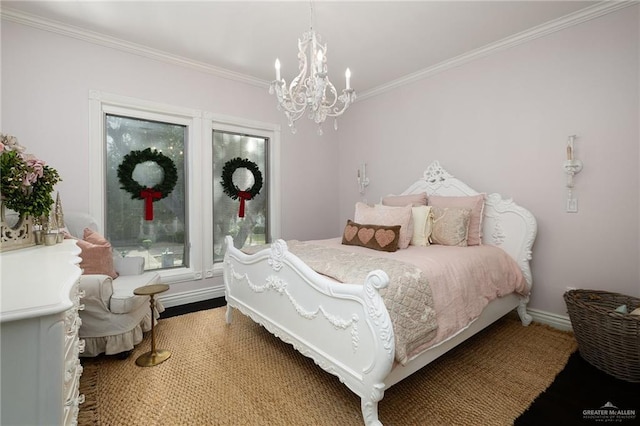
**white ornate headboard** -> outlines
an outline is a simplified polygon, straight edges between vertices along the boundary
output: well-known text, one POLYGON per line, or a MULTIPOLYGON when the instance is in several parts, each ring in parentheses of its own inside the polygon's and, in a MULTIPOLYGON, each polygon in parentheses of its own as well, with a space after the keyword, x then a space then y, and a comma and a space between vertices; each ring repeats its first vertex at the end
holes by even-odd
MULTIPOLYGON (((488 244, 500 247, 513 257, 520 267, 529 286, 532 284, 532 276, 529 262, 531 258, 532 248, 537 232, 537 225, 536 220, 532 213, 517 204, 511 199, 504 199, 500 194, 492 193, 486 195, 484 210, 483 214, 482 239, 483 244, 488 244)), ((425 192, 429 195, 456 196, 475 195, 480 193, 454 177, 441 167, 438 161, 434 161, 425 171, 423 177, 408 188, 401 194, 408 194, 425 192)))

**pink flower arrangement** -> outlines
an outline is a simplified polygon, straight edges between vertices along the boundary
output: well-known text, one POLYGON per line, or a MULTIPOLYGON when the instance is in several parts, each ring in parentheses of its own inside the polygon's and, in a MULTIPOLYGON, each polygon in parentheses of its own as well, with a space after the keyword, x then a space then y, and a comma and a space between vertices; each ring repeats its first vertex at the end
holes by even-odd
POLYGON ((50 209, 54 201, 51 194, 54 186, 61 180, 57 171, 49 166, 43 161, 30 154, 25 153, 26 148, 19 144, 16 137, 0 134, 0 193, 2 202, 9 208, 21 214, 26 214, 38 218, 49 215, 50 209))
POLYGON ((26 162, 27 168, 27 172, 23 179, 23 186, 29 186, 32 184, 36 183, 38 179, 44 177, 44 172, 45 162, 36 158, 32 155, 24 155, 23 153, 22 157, 26 162))

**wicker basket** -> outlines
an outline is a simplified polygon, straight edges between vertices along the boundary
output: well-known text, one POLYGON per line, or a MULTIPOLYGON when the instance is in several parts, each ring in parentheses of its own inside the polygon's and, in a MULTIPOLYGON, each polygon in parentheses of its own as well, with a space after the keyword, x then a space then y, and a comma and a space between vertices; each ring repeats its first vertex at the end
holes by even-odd
POLYGON ((617 378, 632 382, 640 382, 640 316, 619 313, 614 310, 621 305, 626 304, 629 312, 640 306, 640 299, 611 292, 579 289, 566 292, 564 297, 581 356, 592 365, 617 378))

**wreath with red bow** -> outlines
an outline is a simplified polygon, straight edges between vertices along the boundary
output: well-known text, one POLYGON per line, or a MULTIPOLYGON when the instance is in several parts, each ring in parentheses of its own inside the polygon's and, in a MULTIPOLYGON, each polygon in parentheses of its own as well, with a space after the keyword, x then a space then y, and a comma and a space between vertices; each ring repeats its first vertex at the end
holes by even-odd
POLYGON ((226 162, 223 167, 221 184, 226 195, 235 200, 240 198, 239 217, 244 217, 245 211, 245 201, 253 199, 261 190, 263 183, 263 178, 261 173, 257 164, 247 159, 236 157, 226 162), (239 168, 245 168, 252 173, 254 180, 254 184, 249 188, 243 191, 238 188, 233 182, 233 173, 239 168))
POLYGON ((131 194, 131 198, 145 200, 145 220, 153 220, 153 202, 166 197, 174 190, 178 177, 176 167, 172 160, 161 153, 150 148, 142 150, 132 151, 126 155, 118 168, 118 177, 123 189, 131 194), (163 169, 163 180, 159 183, 151 188, 140 185, 132 176, 137 165, 149 161, 154 162, 163 169))

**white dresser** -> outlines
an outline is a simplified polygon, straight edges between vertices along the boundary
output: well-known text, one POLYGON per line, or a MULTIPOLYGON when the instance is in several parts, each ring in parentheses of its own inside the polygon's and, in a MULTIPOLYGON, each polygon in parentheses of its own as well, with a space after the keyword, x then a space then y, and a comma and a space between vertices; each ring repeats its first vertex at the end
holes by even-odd
POLYGON ((80 250, 73 240, 67 240, 53 246, 39 246, 7 252, 0 254, 0 337, 1 341, 0 350, 0 424, 4 426, 22 425, 39 426, 77 424, 78 407, 84 400, 84 396, 79 394, 79 381, 82 371, 78 355, 84 349, 84 342, 78 339, 80 321, 78 310, 82 309, 78 285, 81 271, 78 265, 80 250))

